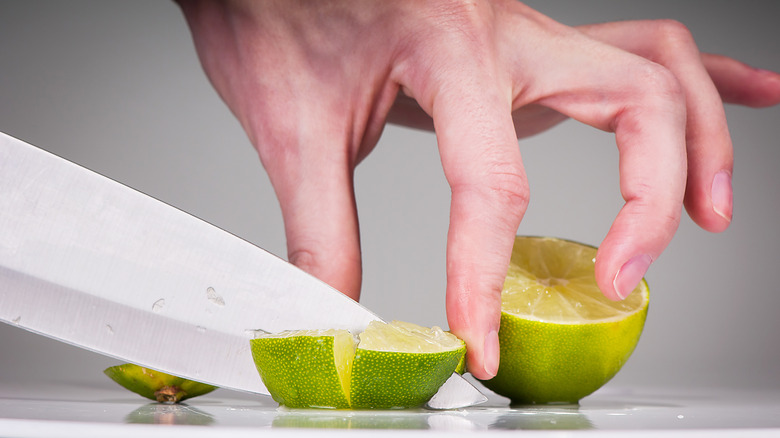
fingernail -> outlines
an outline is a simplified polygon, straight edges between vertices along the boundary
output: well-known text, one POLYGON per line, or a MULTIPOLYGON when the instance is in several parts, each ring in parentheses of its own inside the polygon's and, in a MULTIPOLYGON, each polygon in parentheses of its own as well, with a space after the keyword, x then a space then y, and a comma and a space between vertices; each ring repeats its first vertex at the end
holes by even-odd
POLYGON ((715 175, 713 180, 711 192, 712 202, 714 212, 726 220, 730 222, 732 218, 732 200, 733 196, 732 187, 732 182, 730 174, 724 170, 715 175))
POLYGON ((647 271, 652 262, 652 258, 646 254, 635 256, 625 263, 618 271, 613 281, 613 286, 617 294, 621 300, 626 298, 637 286, 647 271))
POLYGON ((484 370, 491 378, 495 376, 498 370, 500 353, 499 348, 499 340, 497 330, 492 330, 486 335, 483 347, 483 358, 484 370))

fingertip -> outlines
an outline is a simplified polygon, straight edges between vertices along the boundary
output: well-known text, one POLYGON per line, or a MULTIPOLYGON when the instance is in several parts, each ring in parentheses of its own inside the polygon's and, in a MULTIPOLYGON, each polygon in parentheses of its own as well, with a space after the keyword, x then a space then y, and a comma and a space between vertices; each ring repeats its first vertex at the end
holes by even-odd
POLYGON ((614 277, 612 283, 615 296, 621 300, 625 299, 637 286, 645 275, 653 260, 651 256, 647 254, 639 254, 631 258, 620 267, 614 277))
POLYGON ((636 255, 630 256, 623 262, 623 258, 616 258, 612 261, 599 264, 599 260, 597 257, 596 279, 599 287, 605 297, 613 301, 621 301, 628 297, 640 283, 647 273, 654 260, 651 255, 645 253, 641 253, 636 255))
POLYGON ((756 98, 753 107, 760 108, 775 106, 780 103, 780 73, 773 71, 761 69, 757 69, 757 74, 760 75, 764 84, 763 93, 760 93, 756 98))
POLYGON ((482 380, 487 380, 495 377, 499 366, 500 353, 498 332, 500 325, 500 298, 495 297, 501 293, 477 294, 469 293, 471 289, 467 287, 457 288, 451 288, 460 284, 456 278, 450 284, 447 299, 447 315, 451 331, 466 343, 467 351, 466 355, 468 371, 475 377, 482 380))
POLYGON ((733 210, 733 198, 732 179, 730 173, 726 171, 720 171, 714 176, 711 190, 712 208, 715 214, 722 218, 726 226, 731 222, 733 210))
POLYGON ((496 376, 499 367, 500 355, 498 331, 494 329, 490 329, 485 336, 475 335, 476 336, 463 335, 461 337, 467 345, 467 352, 466 356, 467 362, 467 371, 479 380, 489 380, 496 376))
POLYGON ((660 226, 640 223, 626 223, 626 215, 620 215, 598 249, 595 262, 595 274, 597 285, 605 297, 613 301, 622 301, 630 295, 646 275, 650 267, 659 256, 673 236, 674 231, 673 227, 653 236, 648 230, 660 231, 660 226))
POLYGON ((714 174, 709 184, 704 184, 700 190, 693 190, 695 184, 691 183, 690 193, 686 193, 685 205, 688 213, 697 225, 707 231, 716 233, 725 231, 730 226, 733 216, 733 197, 732 176, 730 170, 722 170, 714 174))
POLYGON ((768 70, 753 67, 726 56, 710 54, 702 54, 702 60, 716 87, 722 99, 726 102, 756 108, 763 108, 777 105, 780 101, 780 73, 768 70))
POLYGON ((484 379, 489 379, 495 377, 498 371, 500 358, 499 339, 497 330, 494 329, 489 331, 485 337, 483 351, 483 368, 485 375, 484 379))
POLYGON ((595 263, 595 276, 597 284, 600 290, 605 297, 613 301, 621 301, 622 297, 616 292, 615 280, 620 267, 622 264, 618 261, 612 262, 611 255, 608 250, 606 239, 601 245, 598 250, 595 263))

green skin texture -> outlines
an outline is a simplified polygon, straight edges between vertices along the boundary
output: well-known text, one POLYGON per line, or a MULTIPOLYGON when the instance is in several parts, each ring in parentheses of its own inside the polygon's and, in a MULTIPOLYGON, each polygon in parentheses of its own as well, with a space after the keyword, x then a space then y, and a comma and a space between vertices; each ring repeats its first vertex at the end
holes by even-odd
POLYGON ((205 394, 215 390, 215 386, 189 380, 152 370, 130 363, 107 368, 103 371, 107 376, 120 385, 133 392, 149 399, 160 402, 171 402, 175 403, 205 394), (162 396, 157 392, 166 388, 172 390, 169 396, 162 396))
POLYGON ((278 404, 293 408, 321 407, 326 408, 349 409, 349 402, 342 390, 334 360, 334 338, 329 336, 316 337, 308 336, 297 336, 290 338, 277 338, 255 339, 250 341, 252 354, 259 373, 267 389, 278 404), (323 392, 321 388, 332 388, 332 391, 323 392), (317 390, 321 392, 318 397, 317 390))
POLYGON ((493 379, 481 382, 488 388, 499 394, 511 399, 514 404, 539 404, 560 403, 575 404, 601 387, 617 373, 633 352, 639 339, 637 331, 641 332, 647 315, 647 306, 643 310, 618 323, 599 323, 588 325, 568 325, 524 320, 502 312, 499 336, 501 358, 498 373, 493 379), (521 360, 525 355, 525 351, 532 352, 536 359, 534 364, 525 363, 521 360), (606 339, 602 328, 603 324, 611 324, 615 327, 609 330, 606 339), (516 333, 523 333, 522 340, 515 336, 516 333), (601 364, 594 368, 593 363, 601 364))
POLYGON ((353 409, 383 409, 416 407, 424 405, 438 390, 452 374, 465 354, 465 348, 433 354, 423 354, 383 352, 358 348, 352 370, 351 397, 353 409))
POLYGON ((465 348, 434 354, 409 354, 358 349, 354 358, 350 383, 350 403, 343 391, 338 378, 334 358, 332 337, 297 336, 288 338, 271 338, 250 340, 251 349, 258 371, 273 399, 279 404, 292 408, 379 409, 420 407, 430 399, 455 370, 465 354, 465 348))

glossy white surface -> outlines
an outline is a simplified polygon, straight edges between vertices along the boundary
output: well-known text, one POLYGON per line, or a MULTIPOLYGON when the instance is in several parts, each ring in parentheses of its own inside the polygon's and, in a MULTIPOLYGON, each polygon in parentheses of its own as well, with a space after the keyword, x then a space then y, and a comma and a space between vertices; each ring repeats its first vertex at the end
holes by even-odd
POLYGON ((108 382, 104 385, 42 384, 24 385, 3 383, 0 387, 0 435, 20 437, 64 436, 164 436, 168 437, 187 436, 285 436, 304 432, 324 436, 361 433, 372 435, 464 435, 478 432, 496 434, 509 430, 519 430, 536 435, 554 436, 589 435, 596 433, 638 436, 646 434, 728 436, 780 436, 780 393, 723 389, 641 388, 605 388, 582 401, 581 406, 509 406, 504 399, 493 396, 487 405, 452 411, 409 410, 379 411, 290 410, 278 407, 271 399, 221 390, 180 405, 167 405, 152 403, 108 382))

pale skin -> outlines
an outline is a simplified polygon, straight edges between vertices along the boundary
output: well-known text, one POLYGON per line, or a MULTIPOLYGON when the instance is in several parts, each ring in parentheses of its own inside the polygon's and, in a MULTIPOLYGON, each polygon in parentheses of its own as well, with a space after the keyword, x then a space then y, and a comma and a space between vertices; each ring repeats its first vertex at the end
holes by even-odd
POLYGON ((450 329, 468 344, 468 370, 480 380, 496 375, 499 355, 500 294, 515 234, 528 205, 529 191, 517 139, 541 132, 569 117, 614 134, 619 154, 620 190, 626 202, 600 245, 596 261, 596 279, 604 295, 617 301, 630 292, 670 242, 679 224, 683 205, 696 224, 713 233, 725 230, 731 221, 733 152, 722 102, 759 107, 780 103, 780 74, 758 70, 727 57, 700 53, 688 29, 674 21, 616 22, 573 28, 559 23, 514 0, 419 0, 247 1, 179 0, 204 68, 214 87, 241 123, 258 152, 279 199, 285 225, 289 260, 357 301, 361 286, 361 254, 353 182, 354 167, 373 150, 387 121, 435 130, 444 173, 451 188, 451 207, 447 246, 447 313, 450 329))

